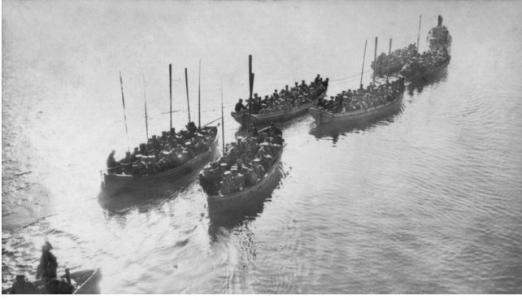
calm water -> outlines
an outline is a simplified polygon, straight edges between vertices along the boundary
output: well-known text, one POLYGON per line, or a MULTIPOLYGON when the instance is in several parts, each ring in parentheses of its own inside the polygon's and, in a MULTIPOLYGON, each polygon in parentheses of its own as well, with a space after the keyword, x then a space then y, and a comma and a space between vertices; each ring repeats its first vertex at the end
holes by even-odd
MULTIPOLYGON (((61 267, 102 269, 101 291, 110 293, 457 293, 522 292, 522 24, 520 3, 407 2, 199 2, 195 3, 123 1, 105 2, 3 1, 3 101, 2 272, 4 283, 17 273, 33 275, 45 237, 54 245, 61 267), (284 175, 268 200, 247 215, 209 218, 205 195, 196 181, 188 183, 168 197, 116 210, 103 209, 99 202, 100 172, 111 149, 121 154, 127 144, 123 128, 118 72, 123 74, 131 146, 144 140, 143 97, 145 85, 153 133, 168 128, 168 62, 174 65, 174 122, 177 128, 187 122, 183 67, 189 67, 192 118, 196 117, 198 59, 202 60, 202 123, 219 117, 219 86, 222 79, 227 113, 237 98, 248 95, 247 54, 254 55, 255 91, 262 94, 320 73, 331 78, 330 95, 357 86, 365 38, 369 40, 367 63, 373 53, 373 36, 380 36, 380 49, 387 49, 387 39, 393 38, 394 49, 416 40, 418 15, 423 14, 421 48, 427 48, 424 37, 440 12, 453 37, 452 60, 446 73, 430 85, 404 96, 403 112, 367 128, 317 132, 310 115, 285 126, 286 148, 282 158, 284 175)), ((239 127, 226 113, 226 140, 230 141, 239 127)))

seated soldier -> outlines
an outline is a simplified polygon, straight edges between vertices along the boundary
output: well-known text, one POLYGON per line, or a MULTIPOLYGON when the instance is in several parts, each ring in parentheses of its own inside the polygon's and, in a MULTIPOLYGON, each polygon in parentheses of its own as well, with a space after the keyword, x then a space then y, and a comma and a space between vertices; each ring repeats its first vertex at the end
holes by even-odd
POLYGON ((12 294, 35 294, 39 293, 37 289, 31 282, 27 281, 26 280, 24 275, 16 275, 16 277, 15 282, 14 282, 10 292, 12 294))
POLYGON ((116 161, 114 157, 115 153, 115 150, 112 150, 107 160, 107 170, 109 174, 116 174, 121 173, 120 166, 120 164, 116 161))
POLYGON ((247 109, 243 103, 243 99, 238 99, 240 100, 236 103, 235 108, 235 112, 238 113, 247 109))

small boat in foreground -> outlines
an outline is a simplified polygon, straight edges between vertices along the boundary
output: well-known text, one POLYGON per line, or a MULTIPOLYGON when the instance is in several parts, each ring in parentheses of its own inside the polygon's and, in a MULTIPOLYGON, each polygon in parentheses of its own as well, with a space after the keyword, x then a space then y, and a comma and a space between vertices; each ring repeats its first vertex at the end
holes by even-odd
MULTIPOLYGON (((101 273, 99 269, 95 269, 91 270, 86 270, 78 271, 70 273, 70 277, 71 281, 72 289, 69 293, 76 294, 97 294, 100 292, 99 289, 98 284, 101 278, 101 273)), ((33 291, 14 291, 10 288, 2 291, 3 294, 18 294, 22 293, 29 294, 48 294, 45 284, 42 280, 38 280, 31 283, 37 289, 33 291)))

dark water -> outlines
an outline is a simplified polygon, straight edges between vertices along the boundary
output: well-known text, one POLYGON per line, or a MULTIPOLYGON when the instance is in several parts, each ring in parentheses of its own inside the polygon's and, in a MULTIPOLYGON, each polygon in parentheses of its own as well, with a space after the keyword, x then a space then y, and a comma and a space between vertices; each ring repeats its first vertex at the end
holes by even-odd
MULTIPOLYGON (((17 273, 33 274, 44 238, 52 242, 61 267, 102 269, 101 291, 108 293, 487 293, 522 292, 522 49, 522 6, 516 2, 320 2, 200 2, 196 3, 121 1, 110 3, 92 1, 68 2, 4 1, 3 20, 3 113, 2 266, 3 284, 17 273), (255 206, 248 213, 210 218, 204 193, 194 180, 166 197, 115 211, 103 209, 98 200, 101 169, 110 150, 125 151, 127 142, 123 130, 118 73, 123 72, 131 146, 144 139, 143 102, 143 73, 153 133, 168 127, 168 63, 175 65, 174 103, 176 128, 187 122, 182 67, 189 67, 193 119, 197 96, 197 63, 202 58, 202 115, 204 122, 219 117, 219 86, 222 78, 228 112, 236 99, 248 95, 247 54, 254 54, 255 89, 260 95, 300 79, 310 80, 318 73, 331 77, 330 95, 357 86, 364 40, 369 38, 368 62, 375 34, 380 37, 380 49, 387 48, 387 39, 393 37, 395 48, 416 40, 418 15, 423 14, 422 37, 442 13, 453 37, 452 62, 438 80, 404 97, 402 112, 368 127, 317 131, 310 115, 285 126, 286 147, 282 159, 283 176, 268 201, 255 206)), ((239 127, 227 114, 226 139, 230 141, 239 127)), ((420 48, 427 48, 423 37, 420 48)))

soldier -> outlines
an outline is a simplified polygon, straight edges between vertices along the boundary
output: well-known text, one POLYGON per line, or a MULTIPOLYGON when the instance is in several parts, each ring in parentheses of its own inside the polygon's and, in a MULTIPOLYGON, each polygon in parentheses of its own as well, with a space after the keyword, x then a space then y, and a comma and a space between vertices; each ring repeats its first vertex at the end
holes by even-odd
POLYGON ((37 279, 41 279, 45 282, 49 281, 57 277, 56 272, 58 264, 57 263, 56 257, 52 254, 50 250, 52 250, 52 246, 47 240, 42 247, 42 253, 39 266, 38 267, 36 277, 37 279))

